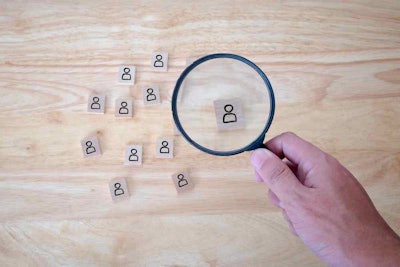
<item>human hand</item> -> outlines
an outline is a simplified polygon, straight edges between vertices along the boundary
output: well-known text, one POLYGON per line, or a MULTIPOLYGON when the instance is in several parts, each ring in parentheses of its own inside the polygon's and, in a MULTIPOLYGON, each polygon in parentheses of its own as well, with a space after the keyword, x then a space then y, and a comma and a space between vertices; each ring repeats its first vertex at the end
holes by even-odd
POLYGON ((265 143, 268 149, 256 149, 251 156, 251 161, 255 169, 255 179, 260 182, 264 182, 269 188, 269 197, 273 204, 281 208, 292 232, 300 237, 307 246, 320 258, 332 266, 400 266, 400 239, 379 214, 366 192, 354 176, 333 157, 292 133, 284 133, 265 143))

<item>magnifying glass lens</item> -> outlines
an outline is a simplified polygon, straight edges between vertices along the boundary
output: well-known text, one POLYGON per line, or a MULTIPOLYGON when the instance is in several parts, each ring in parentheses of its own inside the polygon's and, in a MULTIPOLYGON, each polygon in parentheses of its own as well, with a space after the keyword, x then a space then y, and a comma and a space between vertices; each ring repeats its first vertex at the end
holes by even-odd
POLYGON ((270 93, 265 81, 260 73, 247 63, 234 58, 217 57, 206 60, 199 64, 193 63, 194 68, 187 72, 179 87, 176 95, 176 116, 179 121, 181 128, 194 143, 201 147, 214 152, 213 154, 224 153, 233 153, 244 149, 266 132, 266 123, 270 121, 273 110, 270 93))

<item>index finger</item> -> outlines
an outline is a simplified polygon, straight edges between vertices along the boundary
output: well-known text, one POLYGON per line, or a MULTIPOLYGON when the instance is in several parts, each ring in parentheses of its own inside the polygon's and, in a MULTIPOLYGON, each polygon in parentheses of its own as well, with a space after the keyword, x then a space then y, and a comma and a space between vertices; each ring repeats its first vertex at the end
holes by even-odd
POLYGON ((288 132, 280 135, 270 140, 265 144, 268 149, 281 158, 285 157, 293 163, 297 165, 301 165, 307 169, 314 167, 312 166, 304 166, 312 163, 316 164, 324 158, 325 154, 322 150, 294 134, 295 133, 288 132))

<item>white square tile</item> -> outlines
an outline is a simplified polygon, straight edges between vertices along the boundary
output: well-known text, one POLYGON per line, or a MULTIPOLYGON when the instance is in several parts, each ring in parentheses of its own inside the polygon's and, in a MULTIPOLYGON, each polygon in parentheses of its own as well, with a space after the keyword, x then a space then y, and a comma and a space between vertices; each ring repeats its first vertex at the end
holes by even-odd
POLYGON ((235 98, 233 99, 226 99, 218 100, 214 101, 214 105, 217 124, 218 130, 229 130, 244 129, 245 125, 243 110, 241 104, 240 98, 235 98))
POLYGON ((142 87, 142 93, 144 105, 154 105, 159 104, 161 103, 161 99, 159 87, 157 86, 149 86, 145 87, 142 87))
POLYGON ((142 146, 140 145, 127 145, 125 151, 125 159, 124 164, 127 165, 141 165, 142 163, 142 146))
POLYGON ((115 117, 123 117, 132 118, 133 114, 133 102, 132 98, 119 98, 121 99, 117 99, 115 103, 115 117))
POLYGON ((136 70, 135 66, 131 65, 123 65, 119 67, 118 78, 119 83, 129 85, 134 85, 135 81, 135 74, 136 70))
POLYGON ((174 150, 174 145, 173 138, 166 137, 162 137, 157 140, 156 151, 156 157, 159 158, 173 158, 174 150))
POLYGON ((127 183, 125 178, 118 178, 111 180, 109 183, 109 188, 112 199, 115 202, 129 198, 129 191, 127 183))
POLYGON ((87 112, 94 113, 104 114, 105 113, 106 95, 102 94, 92 94, 88 96, 87 112))
POLYGON ((154 52, 152 56, 151 65, 154 71, 165 72, 168 70, 168 53, 164 52, 154 52))
POLYGON ((89 157, 93 157, 98 156, 102 154, 100 144, 98 139, 97 136, 95 136, 81 140, 81 144, 83 155, 85 158, 89 157))
POLYGON ((180 172, 175 173, 172 175, 172 179, 174 183, 176 189, 178 193, 182 193, 186 191, 191 190, 194 186, 187 172, 186 171, 182 171, 180 172))

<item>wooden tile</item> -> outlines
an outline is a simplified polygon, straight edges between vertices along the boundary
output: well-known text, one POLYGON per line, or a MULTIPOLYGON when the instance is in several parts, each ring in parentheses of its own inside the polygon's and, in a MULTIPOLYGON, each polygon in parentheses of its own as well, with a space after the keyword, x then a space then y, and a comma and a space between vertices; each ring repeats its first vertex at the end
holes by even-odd
POLYGON ((93 157, 98 156, 102 154, 100 144, 98 139, 97 136, 95 136, 93 137, 87 138, 81 141, 81 143, 83 155, 85 158, 89 157, 93 157))
POLYGON ((117 99, 115 105, 115 117, 125 117, 132 118, 133 114, 133 102, 132 98, 119 98, 121 99, 117 99))
POLYGON ((162 137, 157 140, 156 151, 156 157, 159 158, 173 158, 173 154, 174 148, 173 138, 166 137, 162 137))
POLYGON ((194 186, 194 185, 190 179, 190 178, 187 172, 185 171, 181 171, 183 172, 178 172, 173 174, 172 177, 175 187, 178 193, 181 193, 189 190, 193 188, 194 186))
POLYGON ((106 95, 102 94, 93 94, 89 95, 87 107, 87 112, 94 113, 98 113, 103 114, 105 113, 106 95))
POLYGON ((146 87, 143 87, 142 89, 142 93, 144 105, 151 105, 160 104, 161 102, 160 91, 158 86, 150 86, 146 87))
POLYGON ((218 100, 214 101, 214 105, 217 124, 218 130, 228 130, 243 129, 245 125, 243 112, 240 99, 238 97, 233 99, 226 99, 218 100))
POLYGON ((113 201, 115 202, 129 198, 129 192, 127 183, 125 178, 117 178, 110 181, 109 184, 110 193, 113 201))
POLYGON ((134 85, 135 81, 135 74, 136 70, 135 66, 131 65, 123 65, 119 67, 118 78, 119 83, 124 84, 130 85, 134 85))
POLYGON ((154 71, 165 72, 168 70, 168 53, 164 52, 154 52, 152 56, 151 65, 154 71))
POLYGON ((141 165, 142 163, 142 146, 140 145, 127 145, 125 151, 125 159, 124 164, 127 165, 141 165))

